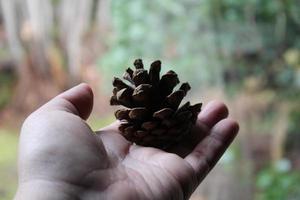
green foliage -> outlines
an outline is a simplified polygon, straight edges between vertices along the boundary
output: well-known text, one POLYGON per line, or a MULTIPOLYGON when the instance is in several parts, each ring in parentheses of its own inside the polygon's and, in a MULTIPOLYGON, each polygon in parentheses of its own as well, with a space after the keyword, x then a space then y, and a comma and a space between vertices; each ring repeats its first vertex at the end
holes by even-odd
POLYGON ((219 41, 219 47, 224 50, 221 54, 221 58, 226 61, 224 66, 224 70, 227 74, 227 83, 231 84, 235 84, 239 82, 243 82, 248 76, 258 76, 265 80, 262 86, 268 88, 281 91, 294 90, 300 87, 296 83, 297 75, 294 68, 283 58, 285 53, 291 49, 298 51, 300 40, 298 36, 300 33, 298 16, 296 15, 294 9, 299 10, 300 6, 299 1, 236 1, 230 0, 228 1, 219 1, 219 10, 218 15, 214 15, 215 23, 218 30, 219 41))
POLYGON ((300 127, 300 123, 299 125, 300 119, 300 104, 299 106, 293 109, 290 114, 289 119, 289 128, 288 132, 291 133, 299 133, 300 127))
POLYGON ((200 34, 199 31, 206 29, 209 24, 206 17, 204 16, 208 9, 207 5, 199 3, 184 3, 181 1, 158 1, 160 0, 148 1, 144 0, 140 1, 128 0, 130 1, 121 0, 119 1, 112 1, 112 10, 114 34, 110 39, 108 43, 110 50, 101 61, 100 65, 105 74, 109 77, 113 74, 119 74, 123 71, 125 67, 131 65, 134 58, 141 57, 148 63, 155 59, 162 59, 164 66, 163 70, 174 69, 184 75, 183 79, 189 79, 191 83, 195 79, 199 85, 199 78, 208 82, 215 82, 212 77, 215 73, 215 61, 210 52, 213 51, 211 43, 213 35, 208 33, 200 34), (204 59, 209 56, 211 59, 204 59))
POLYGON ((300 123, 299 125, 300 119, 300 105, 298 102, 298 105, 293 107, 291 110, 290 115, 289 113, 288 127, 285 145, 284 147, 286 156, 289 157, 287 156, 293 157, 293 155, 297 158, 298 153, 299 151, 300 145, 299 141, 300 137, 300 123))
MULTIPOLYGON (((300 73, 295 73, 296 68, 290 65, 283 56, 292 49, 298 51, 300 47, 300 25, 300 3, 296 0, 279 1, 235 0, 173 1, 169 0, 163 1, 155 0, 151 1, 143 0, 113 0, 111 7, 114 33, 107 43, 109 50, 99 64, 102 70, 107 77, 114 75, 121 75, 125 67, 131 66, 132 61, 137 57, 141 57, 149 62, 155 59, 161 59, 167 69, 174 69, 183 75, 184 80, 188 79, 192 85, 210 86, 216 84, 220 86, 224 84, 242 86, 245 79, 250 76, 261 77, 264 81, 262 87, 270 88, 284 92, 300 88, 297 79, 300 73)), ((227 87, 229 88, 242 89, 242 87, 227 87)))
POLYGON ((256 199, 259 200, 295 200, 299 199, 300 194, 300 190, 299 186, 300 182, 300 174, 298 171, 290 172, 280 171, 273 168, 265 170, 258 175, 257 184, 259 191, 256 199))
POLYGON ((14 79, 13 75, 2 74, 0 73, 0 106, 0 110, 6 105, 7 105, 10 100, 11 100, 13 90, 12 89, 15 77, 14 79))
POLYGON ((0 148, 1 148, 0 164, 1 166, 5 164, 11 164, 15 163, 16 159, 17 147, 17 136, 16 134, 6 130, 1 130, 0 128, 0 148))
POLYGON ((6 130, 0 129, 0 182, 0 186, 1 190, 0 195, 0 200, 5 200, 12 199, 16 191, 17 185, 17 176, 16 172, 17 168, 16 162, 17 164, 17 150, 18 136, 15 132, 6 130))

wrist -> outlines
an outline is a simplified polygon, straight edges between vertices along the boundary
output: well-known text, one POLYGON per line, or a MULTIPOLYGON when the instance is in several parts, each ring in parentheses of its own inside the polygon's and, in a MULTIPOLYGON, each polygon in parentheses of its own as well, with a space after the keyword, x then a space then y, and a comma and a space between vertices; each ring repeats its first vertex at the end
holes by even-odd
POLYGON ((29 200, 27 199, 34 200, 66 200, 77 199, 80 190, 77 186, 72 186, 69 184, 57 182, 48 181, 44 180, 34 180, 36 181, 31 181, 20 183, 17 190, 14 200, 29 200))

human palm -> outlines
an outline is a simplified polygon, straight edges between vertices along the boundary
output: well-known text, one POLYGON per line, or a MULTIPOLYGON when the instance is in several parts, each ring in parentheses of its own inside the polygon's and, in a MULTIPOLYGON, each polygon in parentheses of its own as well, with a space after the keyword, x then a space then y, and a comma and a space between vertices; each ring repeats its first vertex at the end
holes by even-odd
POLYGON ((92 108, 93 96, 89 86, 82 84, 58 96, 33 113, 24 123, 20 139, 19 166, 19 187, 15 199, 81 199, 85 200, 94 199, 149 199, 154 200, 167 199, 187 199, 214 165, 234 138, 238 130, 238 126, 236 122, 226 118, 228 114, 227 108, 219 102, 212 102, 200 113, 197 123, 193 130, 191 135, 180 144, 165 151, 154 148, 140 146, 129 143, 118 132, 118 121, 94 133, 84 120, 88 117, 92 108))

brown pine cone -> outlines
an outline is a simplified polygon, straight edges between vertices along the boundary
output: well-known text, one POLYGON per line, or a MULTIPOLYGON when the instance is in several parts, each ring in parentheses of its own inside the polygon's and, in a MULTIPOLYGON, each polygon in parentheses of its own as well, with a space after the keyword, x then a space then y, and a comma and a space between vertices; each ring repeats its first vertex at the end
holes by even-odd
POLYGON ((193 125, 195 124, 198 114, 201 110, 202 103, 192 105, 188 102, 179 107, 183 98, 191 88, 188 83, 183 83, 178 90, 173 92, 174 87, 180 83, 177 74, 173 71, 169 71, 160 78, 161 61, 156 61, 151 64, 149 72, 145 70, 141 58, 134 61, 135 70, 128 68, 122 77, 129 83, 124 82, 118 78, 114 78, 113 83, 114 88, 110 103, 112 105, 122 105, 127 108, 120 109, 115 112, 116 118, 122 122, 119 128, 120 132, 126 139, 139 145, 159 148, 164 149, 179 142, 184 137, 189 134, 193 125))

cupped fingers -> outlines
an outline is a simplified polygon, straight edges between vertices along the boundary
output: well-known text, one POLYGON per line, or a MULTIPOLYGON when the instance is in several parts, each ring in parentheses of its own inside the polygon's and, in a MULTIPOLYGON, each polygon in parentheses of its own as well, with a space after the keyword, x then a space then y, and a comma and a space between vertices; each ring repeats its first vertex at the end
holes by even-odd
POLYGON ((192 166, 196 173, 198 177, 200 182, 215 165, 220 158, 224 153, 231 143, 237 134, 239 129, 239 125, 235 120, 229 119, 223 119, 214 126, 211 131, 209 135, 197 145, 191 153, 185 157, 186 162, 187 162, 192 166))
POLYGON ((194 148, 209 132, 212 127, 221 120, 227 117, 228 115, 228 109, 226 105, 222 102, 215 100, 210 102, 209 102, 200 113, 198 117, 197 121, 190 134, 185 137, 181 142, 180 140, 180 144, 168 150, 168 152, 174 153, 182 157, 184 157, 191 152, 194 148))

